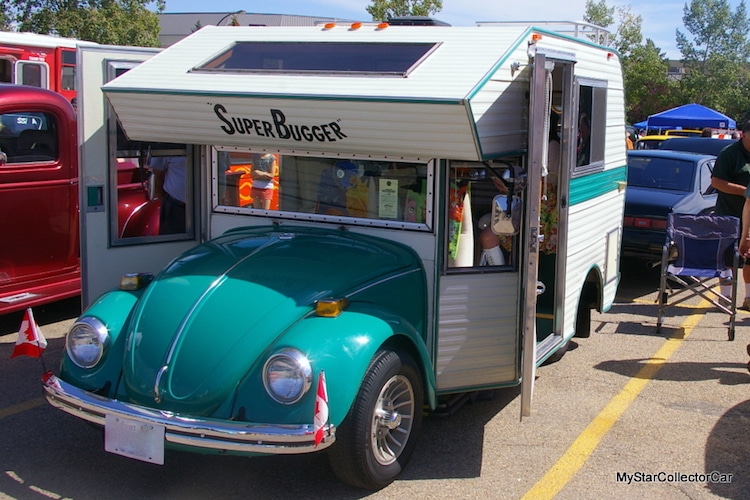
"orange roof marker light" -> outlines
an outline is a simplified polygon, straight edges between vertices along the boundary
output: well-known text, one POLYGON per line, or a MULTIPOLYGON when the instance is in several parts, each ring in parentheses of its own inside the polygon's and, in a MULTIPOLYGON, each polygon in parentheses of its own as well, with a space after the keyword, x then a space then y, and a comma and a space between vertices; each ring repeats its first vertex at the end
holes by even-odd
POLYGON ((325 23, 323 27, 324 30, 330 30, 336 27, 336 23, 332 22, 327 22, 329 23, 325 23))
POLYGON ((535 43, 541 40, 542 39, 542 35, 538 33, 534 33, 533 35, 532 33, 532 43, 535 43))
POLYGON ((355 22, 350 25, 350 30, 357 30, 361 28, 363 24, 362 22, 355 22))
POLYGON ((382 30, 387 28, 391 25, 387 22, 382 22, 378 24, 377 23, 376 29, 378 30, 382 30))

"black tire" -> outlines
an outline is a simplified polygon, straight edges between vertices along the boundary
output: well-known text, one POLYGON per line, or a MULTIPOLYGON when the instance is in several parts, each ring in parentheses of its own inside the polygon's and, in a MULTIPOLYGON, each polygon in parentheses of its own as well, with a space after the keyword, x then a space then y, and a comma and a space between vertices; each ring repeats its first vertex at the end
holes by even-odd
POLYGON ((329 451, 329 457, 333 470, 340 480, 356 487, 372 490, 378 490, 388 485, 402 472, 413 450, 417 435, 421 427, 423 398, 423 391, 421 378, 414 362, 410 356, 390 351, 381 351, 376 354, 367 372, 351 410, 336 432, 336 441, 329 451))
POLYGON ((592 310, 589 304, 585 300, 583 295, 579 301, 579 305, 577 309, 575 329, 574 337, 581 338, 589 338, 591 334, 591 312, 592 310))

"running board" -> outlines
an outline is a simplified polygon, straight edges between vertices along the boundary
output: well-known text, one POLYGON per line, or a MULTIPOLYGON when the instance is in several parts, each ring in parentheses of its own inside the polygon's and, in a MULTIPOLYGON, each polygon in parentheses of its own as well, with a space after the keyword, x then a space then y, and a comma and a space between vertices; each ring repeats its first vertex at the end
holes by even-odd
POLYGON ((551 355, 553 354, 556 349, 564 344, 562 335, 555 333, 553 333, 537 344, 536 351, 536 359, 535 361, 538 366, 551 355))

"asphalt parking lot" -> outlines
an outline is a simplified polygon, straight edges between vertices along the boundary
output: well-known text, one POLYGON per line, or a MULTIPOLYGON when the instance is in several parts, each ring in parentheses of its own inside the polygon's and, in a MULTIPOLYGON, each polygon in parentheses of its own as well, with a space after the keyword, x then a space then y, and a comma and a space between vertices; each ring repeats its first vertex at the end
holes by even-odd
MULTIPOLYGON (((145 464, 104 452, 101 432, 48 406, 42 399, 39 378, 43 368, 38 359, 10 357, 21 315, 0 317, 0 499, 71 498, 406 498, 533 498, 594 499, 614 497, 652 499, 750 498, 750 443, 750 377, 746 347, 750 340, 750 312, 738 313, 735 342, 727 341, 727 317, 697 298, 671 310, 658 334, 655 327, 658 272, 626 261, 615 306, 607 314, 594 314, 594 332, 589 339, 578 339, 561 362, 539 368, 531 417, 520 420, 519 389, 496 390, 493 397, 472 401, 450 417, 428 418, 409 466, 397 482, 378 492, 363 492, 338 483, 322 455, 254 458, 197 455, 168 451, 164 467, 145 464)), ((63 347, 63 335, 78 312, 75 300, 36 309, 34 314, 50 344, 43 359, 46 367, 56 369, 63 347)))

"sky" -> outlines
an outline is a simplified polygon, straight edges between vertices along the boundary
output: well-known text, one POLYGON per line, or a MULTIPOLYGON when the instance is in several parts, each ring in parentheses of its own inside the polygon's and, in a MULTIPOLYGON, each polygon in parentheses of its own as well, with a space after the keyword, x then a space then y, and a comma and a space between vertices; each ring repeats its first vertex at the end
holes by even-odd
MULTIPOLYGON (((443 9, 432 17, 455 26, 472 26, 478 21, 526 21, 530 20, 579 21, 583 18, 586 0, 443 0, 443 9)), ((202 0, 166 0, 167 12, 232 12, 242 9, 249 13, 309 15, 367 21, 371 19, 365 8, 371 4, 371 0, 213 0, 209 2, 202 0)), ((680 54, 675 45, 675 33, 677 29, 688 34, 682 22, 683 8, 690 0, 607 0, 607 6, 629 6, 632 14, 642 16, 642 32, 645 38, 651 38, 670 59, 680 59, 680 54)), ((731 8, 735 9, 740 0, 729 0, 731 8)))

